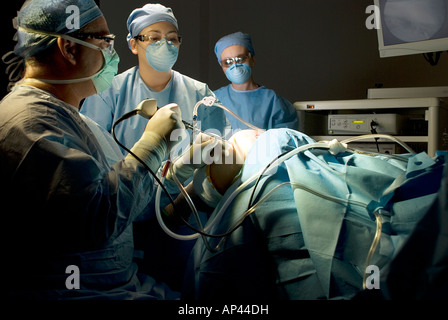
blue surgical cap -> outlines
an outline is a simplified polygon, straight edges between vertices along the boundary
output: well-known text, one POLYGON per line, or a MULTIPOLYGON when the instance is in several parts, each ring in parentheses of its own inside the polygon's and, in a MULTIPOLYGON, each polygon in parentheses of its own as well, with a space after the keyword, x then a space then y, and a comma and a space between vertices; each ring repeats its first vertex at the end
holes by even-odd
POLYGON ((173 24, 177 30, 179 30, 177 20, 174 15, 172 9, 164 6, 160 4, 147 4, 140 8, 133 10, 128 18, 127 22, 127 26, 129 33, 127 37, 128 45, 131 50, 130 41, 131 39, 136 36, 145 28, 155 23, 165 21, 169 22, 173 24))
POLYGON ((215 53, 219 63, 221 60, 221 55, 223 51, 223 50, 232 45, 240 45, 248 49, 252 56, 255 56, 255 54, 250 35, 247 34, 242 32, 236 32, 225 36, 218 40, 215 46, 215 53))
POLYGON ((30 0, 25 2, 18 14, 17 19, 17 38, 18 42, 14 49, 15 54, 25 58, 33 56, 46 49, 55 41, 55 37, 42 34, 27 32, 19 27, 33 29, 33 30, 63 34, 67 34, 78 30, 103 15, 94 0, 30 0), (76 22, 79 22, 79 28, 76 22), (79 20, 78 20, 78 11, 79 13, 79 20))

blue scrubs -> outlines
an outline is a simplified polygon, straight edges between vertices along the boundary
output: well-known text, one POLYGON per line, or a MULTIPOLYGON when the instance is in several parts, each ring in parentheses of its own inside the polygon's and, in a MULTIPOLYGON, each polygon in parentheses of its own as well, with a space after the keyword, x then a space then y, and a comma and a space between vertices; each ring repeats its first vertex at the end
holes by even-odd
MULTIPOLYGON (((110 132, 114 123, 123 115, 128 112, 133 110, 142 100, 151 98, 156 99, 159 107, 172 103, 178 104, 182 113, 182 119, 191 123, 193 116, 193 108, 198 101, 207 96, 214 96, 213 92, 203 83, 181 74, 177 71, 173 71, 171 79, 166 88, 159 92, 154 91, 146 85, 140 75, 138 67, 133 67, 115 77, 110 88, 102 93, 86 98, 80 112, 92 119, 105 129, 110 132)), ((139 140, 146 126, 148 120, 138 115, 127 120, 116 127, 115 133, 119 141, 128 148, 132 148, 135 142, 139 140)), ((228 124, 223 110, 218 107, 205 107, 201 105, 198 109, 198 118, 201 123, 201 129, 205 130, 212 128, 217 130, 224 135, 224 130, 228 124)), ((127 153, 123 150, 123 154, 127 153)))
MULTIPOLYGON (((262 129, 283 128, 298 129, 298 124, 297 113, 294 107, 289 101, 275 93, 276 92, 263 86, 253 90, 244 91, 236 90, 230 84, 215 91, 214 92, 223 105, 235 113, 244 120, 262 129)), ((231 124, 232 129, 248 129, 246 125, 232 115, 227 113, 227 117, 231 124)))

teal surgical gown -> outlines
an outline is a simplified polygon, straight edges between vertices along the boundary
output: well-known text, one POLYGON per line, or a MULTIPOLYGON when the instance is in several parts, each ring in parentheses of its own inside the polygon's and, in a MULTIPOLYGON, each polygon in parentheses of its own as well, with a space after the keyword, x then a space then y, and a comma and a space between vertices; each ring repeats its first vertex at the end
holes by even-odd
POLYGON ((19 85, 0 102, 0 175, 2 226, 2 250, 4 290, 12 297, 44 299, 92 298, 109 299, 161 299, 178 297, 165 285, 157 282, 151 277, 139 274, 133 259, 134 251, 132 222, 140 216, 153 196, 153 178, 137 161, 120 160, 111 165, 117 154, 112 146, 107 149, 103 148, 105 141, 110 141, 110 136, 104 132, 95 135, 89 127, 94 123, 82 120, 77 109, 45 91, 26 85, 19 85), (80 289, 68 289, 66 282, 71 273, 65 271, 72 265, 79 267, 80 289), (96 137, 102 136, 100 143, 96 137))
MULTIPOLYGON (((236 90, 230 84, 215 91, 214 92, 223 105, 235 113, 244 120, 261 129, 283 128, 298 129, 298 124, 297 113, 294 107, 289 101, 275 93, 275 91, 262 86, 253 90, 244 91, 236 90)), ((248 129, 246 125, 229 113, 227 116, 231 124, 232 129, 248 129)))
POLYGON ((233 200, 222 217, 208 232, 215 235, 223 234, 232 229, 249 207, 270 194, 243 222, 240 227, 225 238, 208 238, 210 250, 200 237, 192 251, 183 292, 184 299, 217 300, 230 298, 240 300, 270 300, 351 299, 361 292, 368 254, 376 232, 376 222, 372 211, 383 207, 381 237, 369 264, 378 266, 380 273, 380 279, 386 265, 392 261, 415 227, 432 204, 440 187, 445 161, 434 159, 425 154, 389 156, 344 152, 334 155, 326 149, 311 149, 290 157, 277 167, 271 167, 255 188, 255 181, 242 190, 235 198, 229 198, 237 188, 279 156, 296 148, 313 144, 314 140, 299 132, 287 129, 273 129, 261 134, 249 152, 239 179, 228 189, 209 220, 215 217, 228 198, 233 200))
MULTIPOLYGON (((200 82, 184 75, 176 71, 172 71, 172 77, 166 88, 159 92, 153 90, 144 83, 140 75, 138 67, 133 67, 128 70, 116 76, 113 81, 111 87, 107 90, 97 95, 92 96, 85 99, 80 112, 96 121, 101 126, 110 132, 114 123, 124 114, 134 109, 143 99, 156 99, 159 107, 172 103, 178 104, 182 113, 182 119, 191 123, 193 118, 193 110, 196 103, 200 100, 207 96, 215 96, 205 83, 200 82)), ((148 120, 139 116, 130 118, 123 123, 117 126, 115 132, 118 139, 125 146, 130 149, 141 136, 144 130, 148 120)), ((198 109, 198 119, 203 130, 212 129, 218 130, 215 133, 225 134, 224 130, 229 126, 223 109, 216 107, 204 107, 202 104, 198 109)))

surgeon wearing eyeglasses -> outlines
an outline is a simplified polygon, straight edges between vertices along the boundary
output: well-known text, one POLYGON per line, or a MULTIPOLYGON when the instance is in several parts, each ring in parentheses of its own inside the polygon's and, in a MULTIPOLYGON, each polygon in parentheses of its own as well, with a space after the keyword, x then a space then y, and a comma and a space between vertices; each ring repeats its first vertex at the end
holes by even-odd
MULTIPOLYGON (((254 79, 254 69, 256 61, 254 49, 250 35, 242 32, 237 32, 225 36, 219 39, 216 44, 214 51, 221 67, 226 77, 231 83, 214 91, 221 103, 246 121, 262 129, 283 128, 298 129, 298 121, 296 111, 291 103, 286 99, 278 94, 273 90, 257 83, 254 79)), ((228 116, 232 129, 246 129, 248 127, 234 117, 228 116)))

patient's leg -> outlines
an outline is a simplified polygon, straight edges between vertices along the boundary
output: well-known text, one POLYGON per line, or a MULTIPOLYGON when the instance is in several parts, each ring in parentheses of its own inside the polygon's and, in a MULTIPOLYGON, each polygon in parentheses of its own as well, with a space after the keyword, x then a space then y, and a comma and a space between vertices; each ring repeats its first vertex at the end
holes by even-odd
MULTIPOLYGON (((235 178, 241 169, 243 165, 238 163, 226 164, 227 163, 219 164, 214 163, 198 170, 195 175, 194 179, 185 189, 197 210, 211 213, 218 203, 222 196, 232 184, 235 178)), ((174 201, 174 207, 171 203, 164 208, 164 213, 175 223, 180 224, 184 223, 183 220, 188 220, 192 212, 190 207, 182 192, 174 201)))

